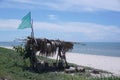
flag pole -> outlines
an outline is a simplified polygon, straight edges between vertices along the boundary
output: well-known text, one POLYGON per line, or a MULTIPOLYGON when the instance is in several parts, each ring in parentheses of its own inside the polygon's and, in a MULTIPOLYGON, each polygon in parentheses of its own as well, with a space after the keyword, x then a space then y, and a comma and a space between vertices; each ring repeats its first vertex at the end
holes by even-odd
POLYGON ((32 32, 31 33, 31 39, 32 37, 35 41, 36 46, 38 46, 36 39, 34 38, 34 34, 33 23, 33 19, 30 20, 32 20, 31 23, 31 28, 32 32))
POLYGON ((31 19, 31 28, 32 32, 31 33, 31 37, 34 38, 34 34, 33 25, 33 19, 31 19))

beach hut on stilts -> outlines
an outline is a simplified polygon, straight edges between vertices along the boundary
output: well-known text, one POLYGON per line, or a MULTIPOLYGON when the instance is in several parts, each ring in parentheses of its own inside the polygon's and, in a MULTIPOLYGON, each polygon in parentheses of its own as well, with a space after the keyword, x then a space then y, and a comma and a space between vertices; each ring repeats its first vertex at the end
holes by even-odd
POLYGON ((33 19, 31 19, 31 12, 30 12, 22 18, 22 21, 18 28, 19 29, 31 28, 31 36, 28 36, 27 39, 25 46, 25 53, 24 58, 29 58, 31 67, 32 69, 38 72, 41 72, 44 68, 45 67, 41 61, 37 59, 36 54, 36 52, 40 51, 39 52, 40 55, 48 57, 48 56, 52 56, 57 55, 56 62, 56 66, 58 66, 58 69, 60 65, 64 65, 61 63, 65 63, 66 66, 68 66, 68 64, 66 58, 66 52, 72 49, 73 49, 73 43, 71 42, 62 41, 58 40, 50 40, 45 38, 43 39, 39 38, 35 38, 34 35, 33 23, 33 19))

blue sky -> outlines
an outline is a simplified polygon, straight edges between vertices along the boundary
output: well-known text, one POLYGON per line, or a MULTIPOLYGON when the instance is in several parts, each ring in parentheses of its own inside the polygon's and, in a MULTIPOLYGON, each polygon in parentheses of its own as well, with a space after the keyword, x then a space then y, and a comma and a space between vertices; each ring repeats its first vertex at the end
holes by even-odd
POLYGON ((17 29, 20 23, 22 18, 30 11, 31 11, 31 14, 34 21, 33 28, 34 26, 35 37, 40 38, 57 39, 69 41, 86 42, 120 42, 120 0, 107 0, 103 1, 99 0, 0 0, 0 37, 1 37, 0 41, 12 41, 16 39, 17 38, 25 38, 25 37, 30 35, 31 29, 27 28, 29 29, 19 30, 17 29))

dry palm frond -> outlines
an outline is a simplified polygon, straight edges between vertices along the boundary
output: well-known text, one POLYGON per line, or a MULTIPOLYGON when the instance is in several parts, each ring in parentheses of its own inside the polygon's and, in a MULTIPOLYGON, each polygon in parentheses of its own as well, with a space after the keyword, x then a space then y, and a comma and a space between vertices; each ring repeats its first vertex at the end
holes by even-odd
POLYGON ((69 42, 59 41, 61 40, 55 40, 41 39, 34 39, 30 38, 32 39, 28 38, 30 39, 27 41, 27 46, 31 46, 31 45, 38 51, 40 51, 40 54, 44 56, 51 56, 55 55, 59 48, 60 50, 61 48, 61 52, 65 52, 63 51, 67 52, 69 50, 73 49, 73 43, 69 42))

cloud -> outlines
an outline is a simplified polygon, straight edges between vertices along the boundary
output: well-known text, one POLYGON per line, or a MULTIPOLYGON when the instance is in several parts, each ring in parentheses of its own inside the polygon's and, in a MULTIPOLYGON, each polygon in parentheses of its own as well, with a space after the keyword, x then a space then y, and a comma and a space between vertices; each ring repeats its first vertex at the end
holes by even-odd
POLYGON ((57 18, 57 16, 53 14, 49 14, 48 17, 50 20, 56 20, 57 18))
POLYGON ((11 2, 22 3, 29 4, 33 4, 36 3, 31 0, 3 0, 6 2, 11 2))
POLYGON ((119 0, 105 0, 105 1, 101 1, 101 0, 76 0, 76 1, 72 0, 69 1, 67 0, 67 2, 66 3, 69 3, 70 5, 74 7, 71 7, 71 8, 75 8, 80 10, 80 8, 87 11, 96 11, 96 10, 109 10, 109 11, 120 11, 120 1, 119 0), (79 7, 81 7, 79 8, 79 7))
MULTIPOLYGON (((108 25, 104 25, 92 23, 80 22, 70 22, 56 23, 40 22, 36 22, 38 21, 34 22, 34 28, 36 31, 39 30, 46 31, 48 30, 52 32, 53 31, 58 31, 62 33, 67 33, 63 35, 68 35, 68 33, 72 35, 74 32, 77 35, 81 34, 85 36, 84 37, 88 38, 89 39, 94 41, 97 40, 102 40, 107 39, 109 42, 110 38, 111 40, 115 40, 120 41, 120 28, 118 26, 108 25)), ((0 22, 1 26, 0 24, 0 29, 7 29, 5 30, 13 29, 17 29, 18 25, 20 24, 20 20, 12 19, 4 20, 6 19, 2 20, 1 18, 0 22)), ((73 35, 72 37, 74 37, 73 35)))
POLYGON ((18 4, 19 6, 19 8, 35 8, 33 9, 37 8, 57 10, 68 11, 78 11, 76 12, 83 11, 98 11, 102 10, 115 11, 120 12, 120 0, 103 0, 105 1, 99 0, 51 0, 53 1, 45 0, 35 0, 37 1, 31 0, 6 0, 2 1, 4 3, 1 3, 1 4, 0 8, 1 6, 4 7, 8 6, 14 8, 18 8, 18 4), (21 7, 20 5, 24 6, 26 7, 21 7), (15 3, 13 4, 11 6, 11 3, 15 3), (25 6, 26 5, 28 6, 25 6))
POLYGON ((43 23, 39 22, 36 22, 35 25, 36 27, 41 29, 54 31, 55 30, 56 31, 67 32, 71 33, 69 32, 83 34, 87 37, 89 37, 89 38, 94 40, 107 38, 108 36, 112 36, 112 37, 117 35, 118 37, 118 33, 120 36, 120 28, 116 26, 109 26, 92 23, 88 23, 78 22, 70 22, 59 24, 52 23, 42 22, 43 23))
POLYGON ((0 19, 0 29, 12 29, 17 27, 18 25, 19 23, 20 25, 20 20, 14 19, 0 19))

